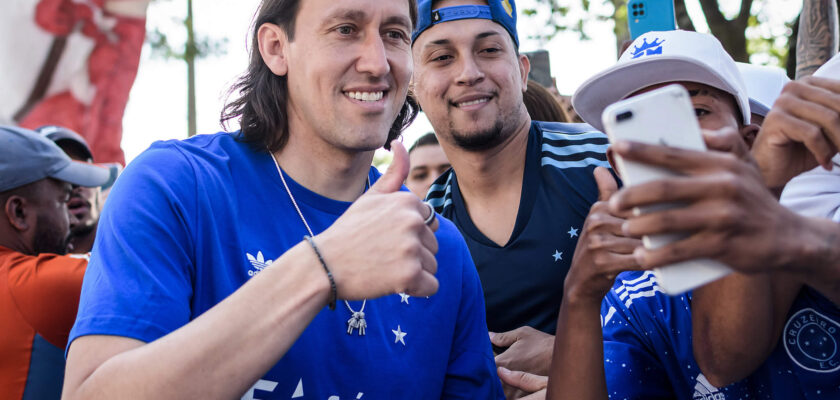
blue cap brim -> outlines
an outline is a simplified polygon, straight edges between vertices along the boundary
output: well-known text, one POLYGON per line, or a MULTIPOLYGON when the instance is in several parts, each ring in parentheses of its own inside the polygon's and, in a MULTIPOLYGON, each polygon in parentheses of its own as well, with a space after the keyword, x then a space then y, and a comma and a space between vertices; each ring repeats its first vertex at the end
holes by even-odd
POLYGON ((83 162, 76 161, 72 161, 69 165, 50 175, 50 177, 76 185, 86 187, 99 187, 105 185, 111 179, 111 173, 109 169, 83 162))

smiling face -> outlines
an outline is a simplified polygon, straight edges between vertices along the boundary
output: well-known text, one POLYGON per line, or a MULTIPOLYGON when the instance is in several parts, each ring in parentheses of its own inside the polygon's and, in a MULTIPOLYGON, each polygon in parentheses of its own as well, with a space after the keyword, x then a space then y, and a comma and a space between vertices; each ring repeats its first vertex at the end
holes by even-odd
POLYGON ((306 0, 301 3, 295 23, 294 41, 284 41, 282 68, 288 80, 289 101, 287 105, 290 134, 322 141, 336 148, 351 151, 363 151, 376 149, 385 143, 389 130, 404 102, 412 70, 410 47, 411 22, 407 0, 306 0))
MULTIPOLYGON (((502 142, 516 131, 528 117, 522 99, 523 91, 526 86, 529 64, 525 56, 518 55, 512 38, 502 26, 490 20, 482 19, 464 19, 440 23, 429 28, 419 35, 412 47, 415 67, 414 90, 417 99, 433 126, 439 138, 466 150, 481 150, 491 148, 502 142)), ((442 1, 435 4, 435 8, 466 4, 487 4, 479 1, 442 1)))

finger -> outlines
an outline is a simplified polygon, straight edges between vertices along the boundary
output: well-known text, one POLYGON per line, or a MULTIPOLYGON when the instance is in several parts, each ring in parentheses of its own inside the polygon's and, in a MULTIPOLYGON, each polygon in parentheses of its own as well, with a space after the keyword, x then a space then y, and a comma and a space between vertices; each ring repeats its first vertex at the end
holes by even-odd
POLYGON ((840 112, 840 81, 834 79, 830 79, 818 77, 812 77, 805 80, 790 82, 787 86, 791 86, 790 91, 805 100, 819 104, 836 112, 840 112))
POLYGON ((593 173, 598 189, 599 194, 598 201, 606 201, 618 190, 617 183, 610 172, 606 168, 600 167, 596 167, 593 172, 593 173))
POLYGON ((624 237, 607 234, 594 234, 589 237, 588 248, 590 251, 603 250, 613 253, 620 254, 632 254, 635 249, 642 244, 642 240, 632 237, 624 237))
POLYGON ((686 174, 694 174, 731 165, 735 158, 732 154, 715 151, 701 151, 621 140, 615 143, 612 147, 616 153, 625 159, 659 167, 686 174))
POLYGON ((431 222, 427 225, 431 230, 432 232, 436 232, 439 227, 438 215, 436 215, 434 208, 425 202, 421 202, 421 214, 425 222, 429 218, 430 214, 435 214, 431 222))
POLYGON ((702 258, 714 258, 722 254, 728 244, 720 235, 716 235, 708 232, 700 232, 683 239, 676 241, 656 249, 647 249, 643 247, 637 248, 634 255, 640 265, 644 268, 653 268, 684 261, 702 258))
POLYGON ((523 327, 521 327, 513 330, 504 332, 496 333, 492 333, 490 336, 491 342, 495 345, 501 347, 510 347, 514 343, 519 340, 523 327))
MULTIPOLYGON (((803 112, 794 113, 790 110, 798 108, 807 108, 808 103, 792 96, 786 96, 776 101, 779 106, 769 112, 765 125, 775 127, 775 132, 767 131, 769 143, 777 145, 786 145, 786 143, 775 143, 780 140, 803 144, 814 157, 816 163, 825 166, 838 150, 823 133, 821 127, 806 119, 803 112), (773 121, 769 125, 767 121, 773 121), (772 134, 779 132, 776 136, 772 134)), ((759 132, 759 138, 766 132, 759 132)))
POLYGON ((607 233, 619 236, 624 236, 621 226, 623 225, 624 219, 616 217, 605 212, 597 212, 589 215, 586 220, 584 226, 584 232, 589 233, 601 233, 599 234, 607 233))
POLYGON ((434 233, 434 229, 432 227, 424 225, 421 230, 420 235, 420 239, 422 246, 428 250, 432 254, 437 254, 439 246, 437 239, 434 233))
POLYGON ((547 391, 544 389, 537 392, 535 392, 524 397, 522 397, 518 400, 545 400, 547 395, 547 391))
POLYGON ((710 201, 693 204, 684 207, 648 213, 629 219, 624 225, 624 230, 628 235, 637 236, 710 230, 720 231, 744 220, 746 213, 731 203, 727 202, 710 201))
POLYGON ((535 392, 544 389, 547 385, 548 377, 528 373, 521 371, 511 371, 503 367, 498 367, 498 373, 502 382, 510 386, 515 387, 527 392, 535 392))
POLYGON ((733 128, 724 128, 717 130, 703 130, 702 133, 705 143, 710 150, 714 150, 729 153, 734 155, 740 159, 745 161, 749 159, 749 149, 739 132, 733 128))
POLYGON ((811 134, 819 134, 827 139, 833 150, 836 150, 840 144, 840 114, 836 111, 830 108, 817 103, 811 103, 799 101, 804 105, 793 109, 789 112, 796 117, 816 126, 814 131, 819 130, 819 132, 814 132, 811 134))
POLYGON ((393 155, 393 159, 391 164, 387 170, 369 190, 378 193, 390 193, 399 191, 408 175, 409 169, 409 161, 407 152, 404 146, 397 140, 391 141, 391 150, 393 155))
POLYGON ((728 173, 717 173, 699 176, 679 177, 669 178, 646 183, 623 189, 616 193, 610 201, 610 211, 615 212, 623 212, 633 208, 665 203, 682 202, 692 203, 707 198, 732 198, 740 192, 743 182, 737 175, 728 173))
POLYGON ((415 297, 431 296, 436 293, 439 287, 439 283, 435 276, 426 271, 421 271, 408 287, 398 292, 402 292, 415 297))
POLYGON ((419 255, 422 269, 428 273, 434 275, 437 271, 437 260, 434 253, 432 253, 429 249, 425 248, 421 248, 419 255))
POLYGON ((643 247, 640 242, 639 246, 635 247, 633 252, 626 254, 620 254, 608 252, 600 252, 593 257, 593 261, 597 269, 597 273, 612 281, 620 272, 628 271, 643 270, 648 268, 643 267, 636 258, 635 250, 643 247))

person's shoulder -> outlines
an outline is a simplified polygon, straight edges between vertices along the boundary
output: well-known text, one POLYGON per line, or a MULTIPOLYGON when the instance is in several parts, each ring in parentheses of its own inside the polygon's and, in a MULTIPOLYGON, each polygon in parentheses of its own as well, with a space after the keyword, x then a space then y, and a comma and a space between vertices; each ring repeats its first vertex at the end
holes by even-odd
POLYGON ((452 204, 452 185, 455 184, 454 178, 455 176, 454 170, 450 168, 435 180, 428 190, 425 200, 434 207, 435 211, 442 215, 449 217, 452 204))
POLYGON ((566 123, 534 121, 532 132, 537 135, 540 154, 540 164, 544 167, 549 166, 563 170, 574 170, 579 169, 583 171, 588 167, 600 166, 610 168, 606 155, 609 142, 605 134, 596 130, 587 124, 579 123, 566 123))
POLYGON ((652 318, 664 317, 666 312, 683 310, 690 312, 689 294, 674 296, 667 295, 658 284, 655 274, 651 271, 624 271, 617 276, 613 286, 605 297, 602 316, 606 325, 616 312, 621 312, 629 317, 636 316, 645 316, 652 318))

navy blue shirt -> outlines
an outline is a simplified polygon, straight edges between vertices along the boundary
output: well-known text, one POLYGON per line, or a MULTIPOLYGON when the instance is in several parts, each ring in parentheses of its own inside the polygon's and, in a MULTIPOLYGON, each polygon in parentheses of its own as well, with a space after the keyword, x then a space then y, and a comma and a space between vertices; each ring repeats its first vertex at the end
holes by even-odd
POLYGON ((451 169, 436 180, 426 197, 439 213, 452 220, 464 236, 478 271, 484 291, 489 330, 499 332, 506 331, 526 325, 548 333, 555 332, 557 315, 563 294, 563 286, 583 222, 598 195, 597 186, 592 173, 596 166, 609 167, 605 154, 608 143, 606 136, 585 124, 550 123, 533 121, 530 128, 524 174, 519 207, 514 228, 507 244, 499 246, 479 231, 470 218, 459 189, 456 173, 451 169))
POLYGON ((632 271, 619 274, 613 287, 602 302, 602 317, 606 381, 610 399, 675 399, 686 400, 775 399, 795 400, 840 399, 840 309, 814 290, 806 287, 801 290, 788 313, 784 331, 774 351, 762 365, 747 378, 722 388, 711 385, 700 370, 693 353, 692 340, 691 293, 678 296, 668 296, 662 292, 653 273, 632 271))
MULTIPOLYGON (((271 262, 302 240, 307 231, 286 192, 270 155, 235 140, 232 134, 223 133, 155 144, 127 167, 111 192, 100 221, 95 246, 84 280, 78 315, 68 342, 85 335, 114 335, 152 342, 197 318, 265 269, 279 267, 271 262)), ((427 298, 395 294, 365 302, 367 328, 364 336, 346 333, 350 311, 341 301, 333 311, 325 308, 316 315, 286 354, 243 394, 242 399, 360 399, 503 398, 484 319, 480 282, 464 241, 450 222, 442 218, 437 232, 439 292, 427 298)), ((289 187, 315 235, 328 228, 351 204, 329 199, 305 188, 286 176, 289 187)), ((380 176, 373 167, 368 177, 372 183, 380 176)), ((361 301, 350 301, 350 306, 357 311, 363 306, 361 301)))

